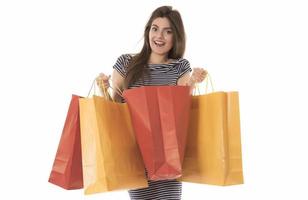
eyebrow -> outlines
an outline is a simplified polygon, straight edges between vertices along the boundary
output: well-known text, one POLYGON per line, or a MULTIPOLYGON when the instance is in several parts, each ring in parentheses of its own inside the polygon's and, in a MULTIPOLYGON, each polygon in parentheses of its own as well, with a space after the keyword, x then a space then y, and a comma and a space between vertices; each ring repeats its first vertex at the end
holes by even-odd
MULTIPOLYGON (((162 29, 168 29, 172 30, 172 28, 170 27, 165 27, 162 29)), ((154 24, 152 24, 152 26, 159 27, 158 25, 154 24)))

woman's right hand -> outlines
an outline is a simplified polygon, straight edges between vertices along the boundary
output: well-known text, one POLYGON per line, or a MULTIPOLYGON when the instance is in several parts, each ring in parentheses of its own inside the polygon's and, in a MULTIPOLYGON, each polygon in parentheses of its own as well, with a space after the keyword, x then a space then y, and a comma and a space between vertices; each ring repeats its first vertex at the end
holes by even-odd
POLYGON ((107 90, 110 87, 109 80, 111 77, 110 75, 108 76, 103 73, 100 73, 98 77, 96 79, 96 83, 100 88, 101 89, 107 90))

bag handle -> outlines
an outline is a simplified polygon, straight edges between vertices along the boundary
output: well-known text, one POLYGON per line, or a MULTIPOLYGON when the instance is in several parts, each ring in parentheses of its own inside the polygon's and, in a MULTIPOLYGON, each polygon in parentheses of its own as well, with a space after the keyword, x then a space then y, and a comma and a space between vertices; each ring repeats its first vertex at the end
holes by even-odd
MULTIPOLYGON (((207 73, 205 80, 202 82, 205 82, 205 94, 206 94, 210 93, 208 91, 208 87, 210 81, 211 88, 212 93, 213 92, 215 91, 214 88, 213 84, 212 79, 209 73, 207 73)), ((193 91, 193 96, 199 95, 201 94, 200 89, 200 88, 201 82, 199 85, 198 83, 193 91), (196 90, 199 93, 197 94, 196 95, 196 90)))
MULTIPOLYGON (((112 100, 114 102, 116 101, 112 98, 107 89, 103 84, 102 86, 102 90, 99 90, 103 92, 103 96, 102 94, 99 95, 105 98, 107 100, 112 100)), ((94 79, 92 83, 91 87, 88 93, 87 97, 89 97, 92 90, 94 90, 94 95, 96 95, 96 79, 94 79)), ((124 98, 121 90, 116 85, 116 88, 114 88, 110 86, 110 88, 114 91, 120 96, 123 98, 124 98)))
POLYGON ((93 88, 94 90, 94 96, 96 93, 95 94, 96 89, 95 84, 96 80, 94 79, 92 82, 90 89, 87 95, 87 99, 89 97, 92 90, 93 88))
POLYGON ((106 99, 106 100, 110 100, 114 101, 111 97, 106 89, 105 87, 104 89, 104 85, 101 91, 100 89, 100 94, 98 95, 96 93, 97 89, 96 88, 96 80, 95 78, 92 82, 90 89, 87 96, 88 99, 92 90, 94 91, 93 94, 98 96, 100 96, 106 99), (101 94, 102 91, 103 94, 101 94))
MULTIPOLYGON (((116 93, 123 98, 125 98, 123 96, 123 92, 121 90, 118 86, 114 86, 116 87, 114 88, 110 86, 111 89, 116 93)), ((114 79, 110 79, 111 81, 114 79)))

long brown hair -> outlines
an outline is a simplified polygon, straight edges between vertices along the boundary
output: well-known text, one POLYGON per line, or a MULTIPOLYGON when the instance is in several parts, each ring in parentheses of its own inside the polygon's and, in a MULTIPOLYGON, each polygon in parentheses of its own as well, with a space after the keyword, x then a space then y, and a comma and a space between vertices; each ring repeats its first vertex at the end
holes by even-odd
POLYGON ((184 27, 180 13, 176 10, 173 10, 171 6, 162 6, 153 11, 150 18, 147 23, 145 27, 144 34, 144 44, 141 52, 132 57, 131 61, 128 65, 126 77, 124 83, 124 88, 127 89, 130 85, 134 83, 142 77, 148 73, 145 67, 148 63, 151 53, 151 48, 149 42, 149 33, 152 23, 156 18, 160 17, 164 17, 168 19, 170 23, 173 34, 173 45, 172 49, 168 52, 168 59, 175 59, 182 58, 185 51, 185 32, 184 27))

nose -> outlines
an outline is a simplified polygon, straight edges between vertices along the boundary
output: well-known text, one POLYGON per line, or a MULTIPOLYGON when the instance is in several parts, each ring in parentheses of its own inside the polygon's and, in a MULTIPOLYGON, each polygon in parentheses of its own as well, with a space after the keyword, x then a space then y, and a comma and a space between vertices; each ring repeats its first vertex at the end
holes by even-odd
POLYGON ((160 31, 157 31, 157 37, 159 38, 163 38, 164 37, 164 33, 161 29, 160 31))

